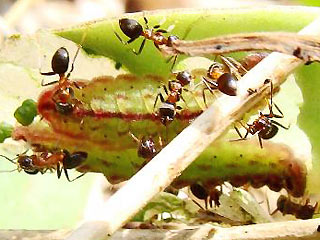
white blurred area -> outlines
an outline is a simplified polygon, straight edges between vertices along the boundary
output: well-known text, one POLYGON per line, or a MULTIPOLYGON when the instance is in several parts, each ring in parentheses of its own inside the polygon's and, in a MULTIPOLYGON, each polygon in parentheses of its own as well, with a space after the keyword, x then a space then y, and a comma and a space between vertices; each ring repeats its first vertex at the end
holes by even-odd
POLYGON ((100 18, 118 16, 125 12, 133 12, 137 11, 161 9, 172 8, 221 8, 232 7, 230 8, 240 7, 265 6, 269 4, 292 4, 292 1, 286 0, 197 0, 163 0, 159 1, 151 0, 0 0, 0 39, 6 36, 16 33, 33 33, 41 28, 59 28, 68 26, 87 21, 94 20, 100 18))

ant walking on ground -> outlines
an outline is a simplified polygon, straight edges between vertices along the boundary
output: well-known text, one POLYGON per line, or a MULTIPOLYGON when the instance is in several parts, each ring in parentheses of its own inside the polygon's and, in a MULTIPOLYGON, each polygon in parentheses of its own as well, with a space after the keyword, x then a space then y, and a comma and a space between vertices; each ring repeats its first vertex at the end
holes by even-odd
POLYGON ((267 101, 269 110, 269 114, 263 114, 263 113, 259 111, 259 117, 251 124, 244 125, 241 121, 239 121, 240 123, 247 131, 244 137, 243 138, 239 130, 236 126, 234 127, 240 137, 240 139, 234 140, 232 141, 242 140, 246 140, 249 133, 252 135, 258 133, 258 136, 260 147, 263 148, 262 141, 262 139, 270 139, 276 135, 279 129, 278 127, 288 130, 289 128, 290 127, 286 127, 271 118, 283 118, 284 116, 282 112, 278 106, 274 103, 272 99, 273 95, 273 85, 271 80, 267 79, 264 84, 266 84, 270 82, 270 101, 271 102, 267 101), (274 105, 280 114, 280 115, 274 113, 272 108, 273 108, 274 105))
POLYGON ((37 154, 30 155, 30 156, 26 155, 26 152, 17 155, 16 159, 11 159, 3 155, 0 156, 6 159, 18 167, 12 171, 16 170, 20 172, 22 170, 28 174, 34 175, 39 172, 42 174, 49 170, 56 170, 58 179, 60 179, 63 170, 68 181, 71 182, 83 176, 85 173, 82 174, 75 178, 70 180, 67 169, 72 169, 80 166, 87 158, 88 153, 84 152, 75 152, 70 154, 67 150, 64 150, 51 153, 47 151, 37 154))

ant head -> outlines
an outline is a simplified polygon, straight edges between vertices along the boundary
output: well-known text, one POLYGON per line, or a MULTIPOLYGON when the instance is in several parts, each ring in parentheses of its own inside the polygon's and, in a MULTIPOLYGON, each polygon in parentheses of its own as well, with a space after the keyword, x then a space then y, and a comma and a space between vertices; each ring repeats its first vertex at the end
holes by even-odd
POLYGON ((51 64, 53 72, 60 75, 61 74, 63 74, 67 72, 69 64, 69 54, 66 48, 62 47, 55 52, 55 53, 52 58, 51 64))
POLYGON ((219 77, 217 81, 218 83, 218 88, 221 92, 230 96, 236 96, 237 94, 237 80, 231 75, 233 74, 228 73, 224 73, 219 77))
POLYGON ((149 159, 153 158, 156 154, 157 152, 155 146, 155 144, 152 138, 151 137, 149 138, 143 137, 140 142, 140 144, 138 150, 138 156, 144 158, 149 159))
POLYGON ((26 173, 31 174, 33 175, 38 173, 39 172, 38 168, 37 170, 33 164, 33 160, 32 157, 25 155, 20 155, 19 157, 18 155, 17 166, 18 164, 18 169, 20 168, 24 170, 26 173))
POLYGON ((197 183, 190 185, 190 190, 194 196, 198 198, 199 199, 203 199, 203 200, 207 199, 208 195, 208 193, 206 189, 204 187, 197 183))
POLYGON ((164 123, 165 127, 166 125, 173 121, 175 114, 176 114, 175 107, 173 104, 167 103, 163 102, 159 108, 159 114, 161 119, 160 119, 163 125, 164 123))
POLYGON ((167 45, 168 47, 172 47, 173 43, 180 38, 178 38, 178 37, 174 35, 170 35, 167 40, 167 45))
POLYGON ((190 72, 185 70, 186 71, 182 71, 178 73, 177 74, 176 79, 180 82, 182 86, 186 86, 186 85, 190 84, 191 80, 192 80, 192 76, 190 72))
POLYGON ((143 32, 143 28, 140 23, 139 23, 136 21, 137 20, 124 18, 119 20, 119 24, 120 28, 125 35, 131 39, 135 39, 139 37, 143 32))

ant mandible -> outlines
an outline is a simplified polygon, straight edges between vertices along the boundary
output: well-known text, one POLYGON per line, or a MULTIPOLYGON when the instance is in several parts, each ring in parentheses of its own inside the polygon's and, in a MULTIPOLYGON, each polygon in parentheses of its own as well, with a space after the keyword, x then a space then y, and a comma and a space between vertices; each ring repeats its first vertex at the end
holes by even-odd
POLYGON ((192 80, 192 76, 189 71, 184 70, 186 71, 182 71, 175 74, 176 76, 175 80, 170 80, 168 83, 168 88, 164 85, 163 84, 163 88, 167 96, 167 99, 165 100, 162 94, 158 92, 154 105, 154 109, 157 103, 159 97, 161 101, 161 104, 159 108, 159 114, 161 123, 165 125, 166 126, 171 122, 172 122, 176 114, 176 110, 181 110, 182 108, 181 107, 176 105, 176 104, 180 99, 180 98, 185 102, 186 102, 182 96, 182 90, 187 91, 189 91, 183 87, 187 86, 185 85, 189 85, 192 80))
POLYGON ((34 175, 40 172, 42 174, 49 170, 52 171, 54 168, 57 172, 57 176, 59 180, 63 171, 68 181, 71 182, 83 176, 85 173, 82 174, 75 178, 71 180, 70 179, 68 174, 67 169, 72 169, 77 167, 81 165, 87 158, 87 152, 75 152, 71 154, 66 150, 56 152, 52 153, 46 151, 39 154, 34 154, 29 156, 24 153, 18 154, 15 159, 11 159, 3 155, 0 156, 8 160, 14 164, 18 167, 12 171, 18 170, 19 172, 22 170, 28 174, 34 175))
POLYGON ((68 74, 67 72, 69 65, 69 53, 65 47, 59 48, 55 53, 52 58, 51 64, 52 70, 51 72, 40 72, 40 74, 46 76, 50 76, 58 74, 59 76, 59 80, 46 83, 42 79, 41 86, 47 86, 58 83, 59 89, 53 94, 52 99, 54 101, 55 105, 57 111, 63 114, 68 114, 72 113, 75 107, 81 103, 80 101, 74 98, 74 91, 72 87, 73 84, 76 88, 80 88, 76 82, 70 82, 69 78, 71 74, 74 69, 74 63, 76 59, 79 52, 81 46, 79 45, 71 65, 72 66, 68 74))
POLYGON ((318 202, 313 206, 309 204, 309 200, 307 200, 305 204, 302 205, 291 201, 289 198, 281 194, 277 201, 277 208, 270 214, 272 215, 276 213, 278 211, 280 211, 283 215, 288 214, 294 215, 296 218, 305 220, 307 219, 311 219, 313 216, 317 208, 318 204, 318 202))
MULTIPOLYGON (((168 31, 160 28, 160 24, 156 25, 149 29, 147 17, 143 17, 145 24, 145 30, 140 23, 133 19, 123 18, 119 20, 119 24, 120 28, 125 35, 131 39, 127 41, 122 40, 120 36, 115 32, 116 37, 119 39, 122 44, 126 45, 131 43, 141 36, 144 38, 140 46, 138 51, 131 49, 133 53, 137 55, 141 54, 147 39, 153 41, 156 48, 160 50, 159 46, 164 45, 170 47, 172 46, 173 42, 179 39, 176 35, 171 35, 166 38, 162 33, 168 33, 168 31)), ((177 55, 174 56, 173 64, 171 70, 175 64, 177 57, 177 55)))
POLYGON ((290 128, 286 127, 271 118, 283 118, 284 116, 282 112, 279 108, 275 103, 274 104, 272 99, 273 95, 273 85, 271 79, 266 79, 265 84, 270 82, 270 88, 271 86, 270 95, 270 101, 271 102, 267 101, 269 110, 269 114, 263 114, 263 113, 259 111, 259 117, 251 124, 247 123, 246 127, 240 120, 240 123, 247 131, 244 137, 243 138, 239 130, 236 126, 234 127, 241 139, 236 139, 239 140, 246 140, 247 137, 249 133, 252 135, 258 133, 258 136, 260 147, 263 148, 262 141, 262 139, 270 139, 276 135, 279 129, 278 126, 287 130, 290 128), (272 107, 275 106, 278 111, 281 115, 275 114, 274 115, 272 107))

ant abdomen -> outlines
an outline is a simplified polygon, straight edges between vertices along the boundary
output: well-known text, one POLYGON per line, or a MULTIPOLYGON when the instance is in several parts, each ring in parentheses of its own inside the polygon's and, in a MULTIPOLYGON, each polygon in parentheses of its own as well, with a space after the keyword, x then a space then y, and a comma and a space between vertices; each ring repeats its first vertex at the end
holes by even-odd
POLYGON ((221 92, 230 96, 236 96, 237 94, 237 81, 233 76, 232 74, 228 73, 224 73, 219 77, 217 81, 218 85, 218 88, 221 92))
POLYGON ((132 39, 132 41, 140 36, 143 32, 143 28, 140 23, 133 19, 124 18, 119 20, 119 24, 120 28, 125 35, 131 39, 132 39))
POLYGON ((272 124, 269 125, 264 127, 258 134, 262 139, 270 139, 274 137, 277 133, 279 129, 278 127, 272 124))
POLYGON ((63 74, 67 72, 69 64, 69 54, 66 48, 62 47, 55 52, 55 53, 52 58, 51 64, 53 72, 56 74, 63 74))
POLYGON ((63 159, 63 165, 65 169, 72 169, 77 167, 81 165, 87 158, 88 154, 85 152, 80 152, 82 151, 76 152, 75 152, 71 154, 66 150, 64 150, 65 157, 63 159))

